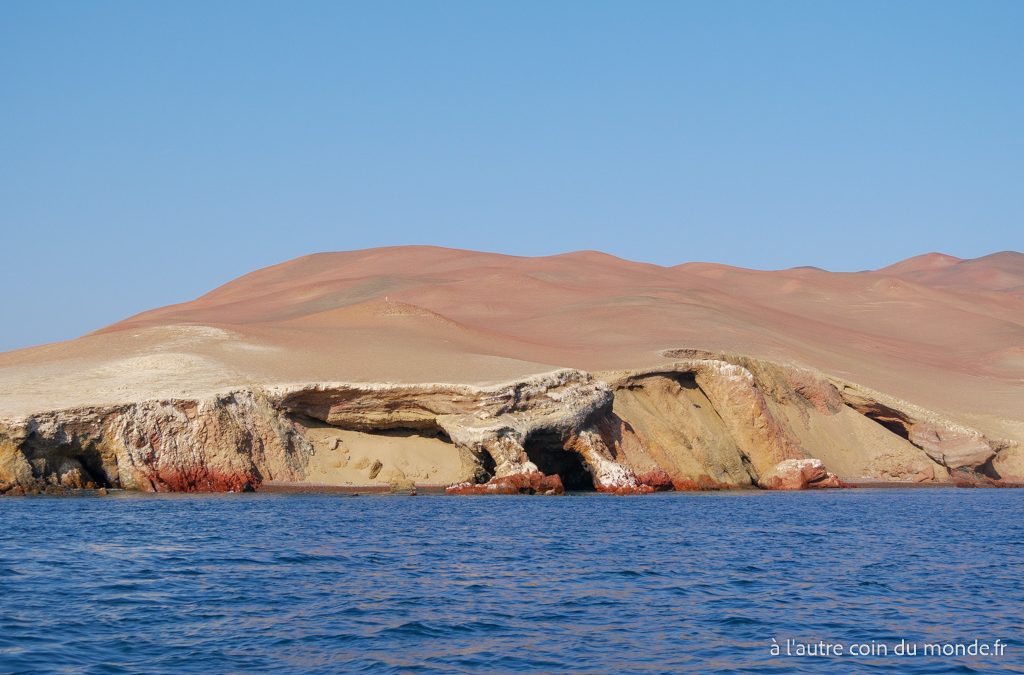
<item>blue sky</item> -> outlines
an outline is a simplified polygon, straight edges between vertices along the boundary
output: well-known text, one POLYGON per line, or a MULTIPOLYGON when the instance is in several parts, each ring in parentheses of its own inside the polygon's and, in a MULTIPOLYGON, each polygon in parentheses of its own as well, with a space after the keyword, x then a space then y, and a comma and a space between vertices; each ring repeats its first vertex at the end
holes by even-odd
POLYGON ((306 253, 416 243, 535 255, 589 248, 662 265, 700 259, 760 268, 816 265, 837 270, 872 268, 933 249, 966 257, 1024 247, 1024 2, 453 2, 7 2, 0 4, 0 222, 2 237, 0 350, 70 338, 147 308, 187 300, 244 272, 306 253))

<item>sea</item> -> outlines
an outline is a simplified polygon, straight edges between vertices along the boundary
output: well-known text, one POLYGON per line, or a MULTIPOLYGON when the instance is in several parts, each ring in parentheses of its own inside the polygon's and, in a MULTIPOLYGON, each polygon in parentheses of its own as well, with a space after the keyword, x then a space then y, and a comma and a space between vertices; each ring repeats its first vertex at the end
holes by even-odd
POLYGON ((478 497, 309 494, 145 495, 0 498, 0 673, 385 672, 389 673, 564 672, 828 672, 931 673, 1024 672, 1024 489, 836 489, 791 493, 757 491, 660 494, 632 497, 574 493, 563 497, 478 497))

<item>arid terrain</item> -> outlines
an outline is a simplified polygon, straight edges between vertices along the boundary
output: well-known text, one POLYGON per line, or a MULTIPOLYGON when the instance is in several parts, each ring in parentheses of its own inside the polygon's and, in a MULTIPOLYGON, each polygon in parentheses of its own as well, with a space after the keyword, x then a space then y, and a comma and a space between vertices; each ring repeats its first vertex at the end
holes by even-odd
POLYGON ((593 251, 531 258, 428 247, 402 247, 306 256, 245 275, 193 301, 146 312, 74 340, 0 354, 0 488, 98 486, 155 490, 223 490, 297 483, 338 486, 456 486, 455 492, 557 492, 564 488, 623 492, 753 486, 787 489, 862 482, 992 484, 1024 483, 1024 253, 1004 252, 968 261, 931 253, 873 271, 840 274, 809 267, 760 272, 701 262, 668 267, 631 262, 593 251))

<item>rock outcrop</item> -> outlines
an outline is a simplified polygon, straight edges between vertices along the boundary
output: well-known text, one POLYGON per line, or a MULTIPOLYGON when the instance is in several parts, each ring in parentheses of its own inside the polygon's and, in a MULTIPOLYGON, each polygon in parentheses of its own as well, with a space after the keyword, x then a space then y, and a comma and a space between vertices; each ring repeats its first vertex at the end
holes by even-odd
POLYGON ((239 390, 199 400, 149 402, 119 406, 54 411, 0 424, 0 481, 24 484, 40 483, 82 488, 88 483, 100 486, 155 491, 239 491, 269 479, 296 480, 302 476, 301 458, 307 446, 303 438, 263 395, 251 390, 239 390))
POLYGON ((512 474, 493 478, 485 483, 462 483, 447 487, 445 493, 451 495, 472 495, 499 494, 508 495, 519 494, 532 495, 536 494, 547 495, 560 495, 565 493, 560 477, 556 475, 546 475, 538 471, 530 471, 524 473, 512 474))
MULTIPOLYGON (((431 452, 450 453, 458 469, 450 494, 560 494, 567 490, 594 490, 616 494, 641 494, 668 489, 762 488, 784 490, 842 486, 847 481, 965 482, 972 477, 984 485, 1005 481, 996 468, 1019 466, 1020 447, 897 399, 821 373, 750 358, 673 349, 662 366, 642 370, 595 373, 564 369, 489 387, 449 384, 386 384, 320 383, 241 388, 203 398, 57 410, 0 422, 0 482, 6 489, 116 487, 153 491, 218 491, 256 489, 267 481, 300 482, 310 479, 315 453, 330 453, 348 462, 352 437, 386 438, 390 444, 429 436, 431 452)), ((367 481, 386 481, 408 490, 415 484, 401 467, 382 457, 363 458, 367 481)))
POLYGON ((759 479, 758 485, 764 489, 775 490, 795 490, 843 487, 843 484, 836 475, 827 471, 823 462, 818 459, 792 459, 784 460, 774 467, 759 479))

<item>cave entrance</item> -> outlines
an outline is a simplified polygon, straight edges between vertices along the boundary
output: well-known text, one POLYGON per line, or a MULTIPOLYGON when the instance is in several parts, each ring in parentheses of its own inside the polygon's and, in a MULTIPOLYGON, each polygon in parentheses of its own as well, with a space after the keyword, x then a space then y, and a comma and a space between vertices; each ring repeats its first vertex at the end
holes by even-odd
POLYGON ((100 452, 92 443, 84 443, 74 438, 68 443, 53 445, 33 432, 28 438, 23 448, 27 459, 32 468, 34 478, 66 485, 73 488, 85 487, 90 484, 97 488, 115 488, 119 486, 116 471, 111 477, 100 452))
POLYGON ((884 411, 869 410, 862 412, 865 416, 883 427, 892 433, 897 435, 909 441, 909 435, 908 422, 901 416, 897 413, 892 413, 884 411))
POLYGON ((524 448, 529 460, 537 465, 538 469, 545 474, 559 476, 566 491, 595 491, 592 476, 586 468, 579 454, 565 449, 560 434, 548 432, 539 432, 531 435, 525 442, 524 448))

